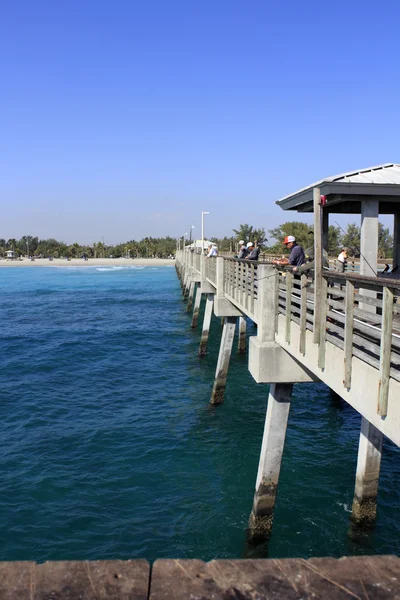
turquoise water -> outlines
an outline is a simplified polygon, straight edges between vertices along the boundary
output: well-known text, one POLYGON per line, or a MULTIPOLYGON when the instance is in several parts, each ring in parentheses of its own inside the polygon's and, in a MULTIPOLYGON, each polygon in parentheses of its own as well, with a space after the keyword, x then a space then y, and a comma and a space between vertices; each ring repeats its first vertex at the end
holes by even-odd
MULTIPOLYGON (((197 358, 199 331, 192 331, 174 268, 79 268, 67 267, 0 268, 2 349, 0 363, 0 465, 0 560, 20 560, 182 557, 189 558, 237 557, 255 555, 245 544, 245 532, 252 502, 269 387, 255 384, 247 370, 246 358, 233 354, 224 406, 213 408, 209 404, 221 330, 219 320, 213 319, 209 353, 202 361, 197 358)), ((390 443, 385 443, 376 527, 371 533, 360 536, 349 535, 348 518, 352 500, 360 418, 349 406, 332 396, 326 386, 316 385, 295 385, 275 515, 274 529, 268 548, 269 557, 334 555, 366 553, 400 553, 400 488, 399 451, 390 443)), ((265 547, 257 552, 266 556, 265 547)))

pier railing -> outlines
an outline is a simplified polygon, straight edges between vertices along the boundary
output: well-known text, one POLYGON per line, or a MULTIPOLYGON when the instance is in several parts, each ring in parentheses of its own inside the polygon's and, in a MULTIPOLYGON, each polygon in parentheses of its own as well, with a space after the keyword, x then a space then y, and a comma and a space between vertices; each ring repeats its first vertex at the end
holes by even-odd
POLYGON ((314 281, 304 274, 299 276, 287 271, 279 275, 279 313, 285 316, 285 341, 290 344, 292 322, 296 323, 300 326, 299 352, 304 355, 306 351, 306 330, 314 331, 315 317, 319 320, 319 332, 318 339, 313 339, 319 344, 318 359, 318 366, 321 370, 325 367, 326 343, 330 343, 340 348, 343 352, 344 370, 343 387, 351 388, 352 364, 353 355, 381 372, 378 406, 378 414, 386 415, 389 377, 400 381, 400 324, 399 320, 400 308, 396 301, 400 294, 400 281, 391 279, 368 277, 355 274, 344 274, 323 272, 322 298, 320 314, 314 315, 314 281), (399 331, 395 329, 396 321, 399 325, 399 331))

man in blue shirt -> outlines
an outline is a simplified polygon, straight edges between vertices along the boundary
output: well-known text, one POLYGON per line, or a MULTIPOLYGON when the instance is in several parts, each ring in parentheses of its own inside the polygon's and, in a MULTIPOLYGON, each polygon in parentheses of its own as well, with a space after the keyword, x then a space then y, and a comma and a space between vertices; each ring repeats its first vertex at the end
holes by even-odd
POLYGON ((284 238, 283 243, 286 247, 290 249, 290 253, 288 258, 284 258, 280 260, 274 261, 273 260, 273 264, 282 265, 290 265, 294 266, 299 267, 305 262, 305 254, 302 246, 298 245, 294 236, 289 235, 284 238))

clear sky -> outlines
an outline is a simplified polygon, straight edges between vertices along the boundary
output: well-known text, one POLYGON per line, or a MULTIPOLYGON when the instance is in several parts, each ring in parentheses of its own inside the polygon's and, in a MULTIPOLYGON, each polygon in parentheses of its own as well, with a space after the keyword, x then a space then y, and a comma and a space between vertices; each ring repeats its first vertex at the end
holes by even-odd
POLYGON ((291 0, 279 2, 253 0, 113 0, 3 1, 0 22, 0 180, 1 202, 0 237, 9 238, 27 234, 88 243, 102 239, 109 243, 148 236, 181 235, 193 224, 195 237, 200 237, 202 209, 212 213, 206 217, 206 237, 231 235, 233 227, 245 222, 267 229, 297 217, 296 213, 284 213, 273 202, 285 195, 326 176, 388 162, 400 162, 399 1, 390 0, 384 4, 367 0, 325 2, 291 0))

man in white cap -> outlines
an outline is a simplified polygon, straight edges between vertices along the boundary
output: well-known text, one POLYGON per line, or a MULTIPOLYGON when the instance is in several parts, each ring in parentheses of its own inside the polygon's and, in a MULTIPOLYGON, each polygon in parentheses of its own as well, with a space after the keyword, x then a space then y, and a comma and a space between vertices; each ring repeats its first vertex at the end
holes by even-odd
POLYGON ((238 258, 240 259, 245 259, 248 253, 244 240, 240 240, 239 243, 240 250, 239 251, 238 258))
POLYGON ((218 252, 217 247, 215 244, 209 244, 208 249, 209 251, 207 255, 207 258, 214 257, 218 256, 218 252))
POLYGON ((305 255, 302 246, 298 245, 294 236, 289 235, 284 238, 283 243, 290 251, 289 257, 286 257, 280 260, 273 261, 273 264, 282 265, 291 265, 296 267, 300 267, 305 261, 305 255))
POLYGON ((260 248, 256 247, 255 247, 253 242, 248 242, 247 247, 247 251, 248 253, 246 257, 246 260, 252 260, 257 261, 259 256, 260 248))

